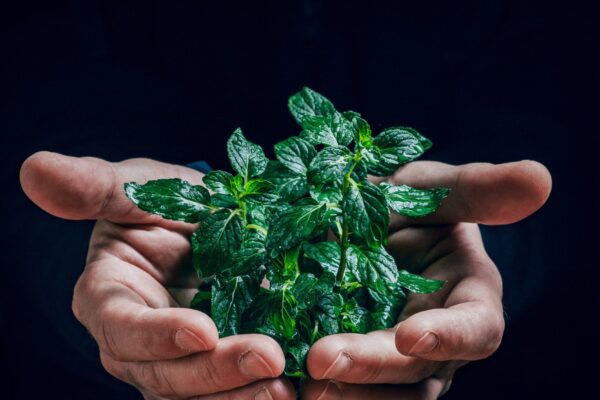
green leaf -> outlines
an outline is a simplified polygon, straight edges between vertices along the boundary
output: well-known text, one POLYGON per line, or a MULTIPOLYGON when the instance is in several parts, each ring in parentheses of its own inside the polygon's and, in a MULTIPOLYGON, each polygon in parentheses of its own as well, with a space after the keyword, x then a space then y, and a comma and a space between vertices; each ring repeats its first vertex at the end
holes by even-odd
POLYGON ((442 201, 449 193, 449 188, 418 189, 405 185, 391 185, 387 183, 381 183, 379 186, 385 195, 386 201, 388 205, 391 209, 399 214, 410 217, 422 217, 436 212, 442 201))
POLYGON ((318 278, 314 275, 310 273, 304 273, 300 274, 294 283, 292 290, 294 296, 297 300, 299 309, 311 308, 318 299, 324 294, 332 292, 335 282, 335 275, 326 271, 318 278))
POLYGON ((168 219, 193 223, 199 222, 211 209, 210 202, 210 195, 207 189, 201 186, 191 184, 184 180, 176 178, 172 179, 166 179, 152 180, 143 185, 140 185, 134 182, 125 183, 124 187, 126 196, 142 210, 168 219))
POLYGON ((383 293, 388 292, 388 287, 392 286, 398 282, 398 269, 392 256, 387 252, 383 246, 377 248, 361 247, 351 244, 347 251, 347 264, 349 269, 356 277, 359 283, 366 287, 371 288, 383 293))
POLYGON ((200 289, 195 295, 192 300, 189 307, 206 313, 210 313, 211 301, 212 295, 210 290, 206 290, 200 289))
POLYGON ((379 162, 370 164, 369 169, 369 173, 379 176, 386 176, 391 174, 402 165, 407 163, 417 158, 433 145, 430 140, 426 138, 413 128, 405 127, 393 127, 386 129, 373 139, 373 144, 379 151, 380 155, 379 162))
POLYGON ((338 293, 331 292, 321 295, 312 311, 313 315, 320 325, 321 333, 328 335, 339 333, 339 322, 341 310, 344 301, 341 295, 338 293))
POLYGON ((314 244, 308 243, 303 244, 304 257, 317 261, 322 267, 326 271, 332 274, 336 274, 340 264, 340 256, 341 252, 339 243, 332 241, 327 241, 314 244))
POLYGON ((320 203, 330 204, 341 203, 343 197, 341 187, 337 184, 333 182, 323 184, 315 185, 309 185, 309 193, 312 198, 320 203))
POLYGON ((238 202, 235 198, 230 195, 218 193, 211 195, 211 204, 216 207, 221 208, 238 208, 238 202))
POLYGON ((371 326, 371 330, 383 330, 392 327, 397 323, 400 312, 406 303, 406 296, 399 287, 396 287, 384 294, 368 288, 369 297, 371 298, 370 306, 371 326))
POLYGON ((307 193, 308 187, 306 175, 293 172, 278 161, 269 161, 266 171, 261 176, 276 185, 276 191, 283 200, 290 202, 294 201, 305 195, 307 193))
POLYGON ((203 181, 206 186, 210 189, 216 193, 220 194, 229 195, 235 196, 234 183, 234 177, 230 173, 223 171, 218 170, 214 170, 209 172, 203 177, 203 181))
POLYGON ((359 116, 355 116, 352 120, 352 126, 356 135, 355 140, 358 143, 364 148, 369 149, 373 147, 372 135, 372 131, 370 125, 364 119, 359 116))
POLYGON ((353 122, 355 118, 360 117, 361 117, 361 114, 357 112, 349 110, 341 113, 343 117, 347 119, 349 122, 353 122))
POLYGON ((306 358, 311 347, 307 343, 301 342, 297 342, 290 345, 286 347, 286 365, 284 373, 287 377, 305 378, 309 376, 306 373, 306 358))
POLYGON ((299 244, 302 240, 310 238, 315 230, 321 222, 326 208, 325 205, 317 203, 307 204, 308 205, 294 206, 290 207, 277 215, 270 227, 267 237, 267 248, 271 250, 271 255, 275 255, 282 251, 289 249, 299 244))
POLYGON ((290 170, 298 174, 306 175, 310 163, 317 153, 313 145, 307 141, 299 137, 290 137, 284 141, 276 144, 274 147, 277 159, 290 170))
POLYGON ((378 187, 368 182, 364 182, 359 185, 355 181, 351 180, 347 191, 344 197, 342 205, 344 216, 344 220, 348 222, 350 228, 353 234, 363 239, 367 244, 374 247, 386 242, 389 222, 389 214, 385 200, 385 196, 378 187))
POLYGON ((269 269, 269 273, 267 277, 270 282, 270 288, 278 290, 285 286, 288 286, 295 281, 299 273, 299 260, 300 246, 297 246, 282 252, 272 260, 272 266, 274 267, 269 269))
POLYGON ((307 116, 319 116, 332 114, 336 111, 332 103, 326 98, 320 94, 309 88, 305 87, 300 91, 288 99, 288 107, 291 113, 299 124, 301 125, 307 116))
POLYGON ((262 174, 267 165, 268 161, 261 147, 246 140, 240 128, 237 128, 227 142, 227 148, 230 162, 234 170, 246 180, 252 177, 262 174))
POLYGON ((353 129, 352 124, 339 113, 335 112, 334 114, 315 116, 308 116, 304 118, 302 125, 303 130, 300 136, 305 139, 313 145, 323 144, 329 146, 347 146, 353 141, 353 129))
POLYGON ((239 275, 246 274, 259 269, 266 261, 266 251, 264 241, 264 236, 257 234, 251 236, 243 241, 239 249, 232 254, 230 260, 227 265, 231 275, 239 275))
POLYGON ((320 184, 328 182, 341 182, 342 179, 352 159, 352 155, 346 147, 336 146, 330 146, 320 151, 312 161, 309 167, 309 177, 311 181, 316 184, 320 184))
POLYGON ((253 274, 238 276, 227 278, 220 276, 216 276, 212 288, 211 316, 218 330, 220 338, 241 333, 242 316, 244 311, 254 300, 257 297, 262 279, 262 274, 258 273, 253 274))
POLYGON ((218 272, 222 267, 226 265, 230 257, 238 248, 243 237, 243 222, 238 213, 223 209, 205 217, 191 239, 192 245, 194 266, 201 277, 205 277, 210 276, 218 272))
POLYGON ((398 281, 399 285, 414 293, 432 293, 437 291, 444 285, 445 281, 425 278, 419 275, 413 274, 409 272, 404 270, 399 270, 398 281))
POLYGON ((296 301, 292 294, 289 290, 263 290, 250 305, 244 314, 245 328, 245 332, 260 332, 268 334, 278 340, 289 340, 293 338, 296 332, 296 320, 297 306, 296 301))
POLYGON ((247 181, 243 188, 241 195, 241 199, 248 200, 261 203, 268 203, 277 201, 280 198, 277 194, 275 185, 267 180, 263 179, 252 179, 247 181))
POLYGON ((341 313, 341 329, 343 332, 354 333, 359 333, 363 334, 369 331, 370 314, 368 310, 357 303, 355 299, 351 299, 343 305, 341 313))

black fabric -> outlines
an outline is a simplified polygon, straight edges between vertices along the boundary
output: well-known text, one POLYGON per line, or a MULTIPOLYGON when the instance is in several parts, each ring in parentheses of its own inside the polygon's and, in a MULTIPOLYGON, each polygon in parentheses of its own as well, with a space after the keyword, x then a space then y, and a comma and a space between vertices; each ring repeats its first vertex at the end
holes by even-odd
POLYGON ((240 125, 248 137, 270 149, 274 143, 299 131, 285 106, 287 97, 305 84, 327 95, 342 109, 358 109, 376 130, 389 125, 412 125, 435 142, 427 158, 453 163, 479 161, 500 162, 529 158, 544 162, 553 174, 555 188, 547 205, 531 218, 509 227, 482 228, 489 251, 503 273, 508 326, 503 346, 491 359, 466 366, 457 375, 449 399, 530 398, 545 392, 549 397, 584 392, 592 386, 579 362, 593 351, 593 331, 584 327, 593 303, 595 264, 584 261, 596 201, 586 171, 592 171, 591 158, 586 158, 598 105, 597 17, 590 4, 572 1, 465 1, 439 2, 338 0, 332 1, 68 1, 41 2, 21 1, 0 13, 0 123, 4 222, 3 245, 8 255, 0 273, 2 290, 0 354, 4 368, 1 398, 140 398, 134 391, 102 371, 94 342, 70 313, 72 286, 83 268, 91 222, 65 222, 44 214, 28 201, 18 186, 18 165, 32 152, 43 149, 75 155, 91 155, 113 160, 142 156, 183 164, 202 158, 215 168, 228 168, 224 141, 240 125))

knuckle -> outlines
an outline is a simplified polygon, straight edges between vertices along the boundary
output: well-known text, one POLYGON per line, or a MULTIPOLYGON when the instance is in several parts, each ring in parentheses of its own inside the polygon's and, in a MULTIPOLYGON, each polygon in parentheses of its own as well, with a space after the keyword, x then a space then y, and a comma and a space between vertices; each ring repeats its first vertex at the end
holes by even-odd
POLYGON ((177 399, 182 398, 175 391, 168 375, 160 364, 153 362, 142 362, 136 364, 138 365, 135 372, 137 374, 136 381, 143 387, 161 397, 168 397, 172 399, 177 399))
POLYGON ((486 350, 484 353, 484 357, 487 357, 493 354, 500 346, 503 337, 505 326, 505 322, 503 318, 499 317, 491 329, 490 333, 490 337, 488 341, 486 350))
POLYGON ((126 374, 122 370, 122 369, 118 367, 115 361, 101 351, 100 355, 100 359, 102 367, 111 375, 121 380, 126 381, 126 374))
POLYGON ((373 383, 378 381, 382 374, 385 369, 386 365, 385 361, 381 355, 378 355, 369 365, 367 373, 363 375, 360 379, 361 383, 373 383))
POLYGON ((116 360, 120 360, 117 341, 110 321, 112 321, 115 315, 114 311, 104 306, 100 311, 100 316, 99 332, 96 333, 95 337, 101 349, 108 354, 108 355, 116 360))
POLYGON ((432 375, 434 369, 436 368, 433 366, 438 364, 438 363, 430 361, 418 359, 415 359, 415 363, 411 367, 407 369, 406 374, 406 383, 410 384, 414 384, 420 382, 424 379, 432 375))
POLYGON ((220 377, 218 373, 219 369, 214 363, 214 361, 209 357, 205 357, 202 361, 195 364, 192 370, 194 380, 197 382, 203 382, 203 385, 208 388, 219 388, 222 386, 220 377))

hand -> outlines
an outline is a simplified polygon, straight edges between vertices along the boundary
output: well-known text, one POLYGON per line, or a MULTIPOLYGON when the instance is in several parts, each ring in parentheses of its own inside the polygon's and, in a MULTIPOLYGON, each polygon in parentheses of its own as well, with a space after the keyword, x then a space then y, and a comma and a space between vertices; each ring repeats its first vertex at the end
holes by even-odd
POLYGON ((110 163, 100 159, 67 157, 55 153, 39 152, 28 158, 23 164, 20 177, 23 190, 39 207, 56 216, 71 220, 98 219, 91 237, 85 270, 79 279, 74 291, 73 313, 99 343, 101 363, 110 374, 137 387, 146 399, 226 399, 239 398, 294 399, 295 393, 289 382, 275 378, 281 375, 286 360, 278 344, 266 335, 251 334, 219 339, 215 325, 208 316, 198 311, 181 307, 186 305, 199 282, 190 262, 188 236, 196 229, 194 225, 166 220, 139 210, 124 195, 123 184, 130 181, 143 182, 152 179, 178 177, 200 185, 203 174, 191 169, 144 159, 133 159, 117 163, 110 163), (188 298, 184 305, 177 299, 187 294, 188 298))
POLYGON ((412 219, 396 216, 390 227, 389 249, 401 267, 428 277, 447 281, 438 293, 427 295, 410 294, 397 328, 365 334, 342 334, 325 337, 315 343, 308 356, 308 371, 314 380, 307 383, 303 392, 306 399, 436 399, 449 389, 454 372, 468 361, 486 358, 498 348, 504 331, 501 278, 494 264, 485 251, 477 224, 509 224, 525 218, 544 204, 550 192, 551 178, 545 167, 531 160, 498 165, 480 164, 453 166, 435 162, 414 162, 400 169, 389 181, 395 184, 406 184, 421 188, 448 187, 452 190, 436 214, 420 219, 412 219))

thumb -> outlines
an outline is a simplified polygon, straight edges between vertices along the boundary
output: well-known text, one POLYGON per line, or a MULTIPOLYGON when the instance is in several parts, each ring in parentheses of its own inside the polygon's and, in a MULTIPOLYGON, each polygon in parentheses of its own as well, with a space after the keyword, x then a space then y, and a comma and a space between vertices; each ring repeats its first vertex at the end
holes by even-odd
POLYGON ((112 163, 98 158, 88 157, 72 157, 42 150, 30 156, 23 163, 20 172, 20 180, 23 191, 34 203, 47 212, 61 218, 74 220, 91 219, 106 219, 116 222, 126 223, 131 222, 142 223, 156 221, 156 217, 140 210, 125 196, 123 184, 127 182, 134 181, 142 183, 152 179, 169 178, 179 178, 201 185, 203 174, 193 169, 146 159, 131 159, 116 163, 112 163))

